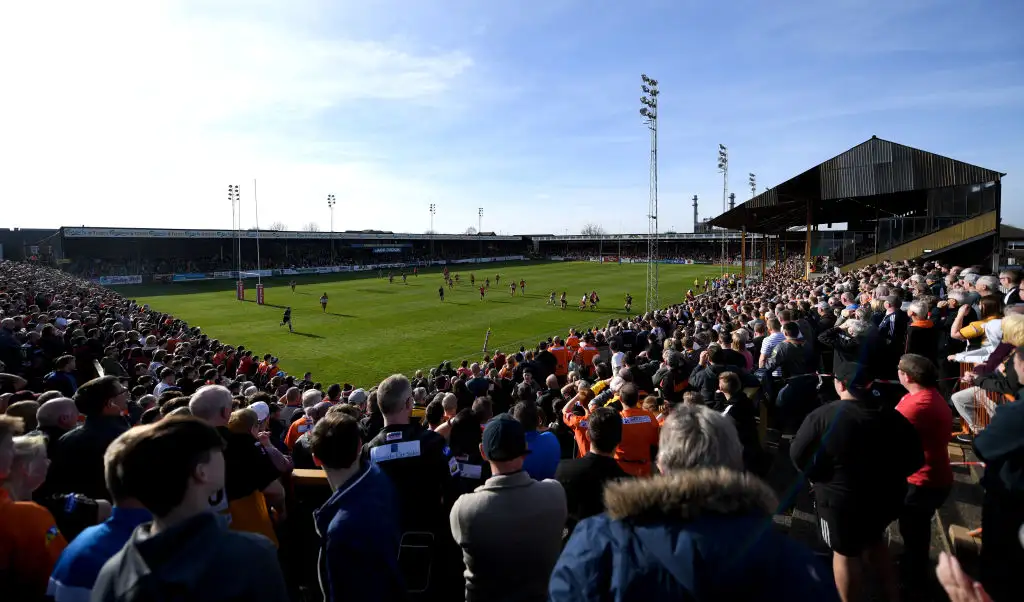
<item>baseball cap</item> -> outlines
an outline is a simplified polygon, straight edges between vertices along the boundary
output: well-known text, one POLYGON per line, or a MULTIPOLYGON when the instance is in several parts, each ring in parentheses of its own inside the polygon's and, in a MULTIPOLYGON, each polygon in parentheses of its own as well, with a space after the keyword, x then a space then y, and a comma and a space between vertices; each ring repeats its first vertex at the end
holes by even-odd
POLYGON ((269 406, 266 402, 260 401, 250 405, 248 408, 256 412, 259 421, 263 421, 269 416, 270 412, 269 406))
POLYGON ((861 365, 845 362, 836 364, 834 371, 834 378, 842 383, 848 389, 855 392, 866 390, 872 381, 865 373, 861 365))
POLYGON ((364 389, 360 388, 352 391, 348 398, 348 403, 358 405, 365 403, 367 400, 367 395, 364 389))
POLYGON ((500 414, 489 422, 483 431, 482 444, 484 454, 488 460, 497 461, 509 461, 530 453, 526 443, 525 432, 522 424, 507 414, 500 414))

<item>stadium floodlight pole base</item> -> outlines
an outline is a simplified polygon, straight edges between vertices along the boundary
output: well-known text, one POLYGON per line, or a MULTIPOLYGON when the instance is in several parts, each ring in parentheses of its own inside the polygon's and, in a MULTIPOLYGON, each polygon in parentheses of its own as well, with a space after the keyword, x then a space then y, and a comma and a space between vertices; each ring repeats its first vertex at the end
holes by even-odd
POLYGON ((257 294, 257 305, 264 305, 264 285, 258 283, 256 288, 257 294))

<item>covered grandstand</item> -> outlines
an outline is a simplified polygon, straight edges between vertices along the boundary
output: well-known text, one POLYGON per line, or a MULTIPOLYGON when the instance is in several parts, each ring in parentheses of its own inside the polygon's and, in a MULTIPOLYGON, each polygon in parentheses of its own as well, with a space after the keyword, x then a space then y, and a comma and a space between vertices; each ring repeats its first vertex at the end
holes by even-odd
POLYGON ((955 249, 959 258, 1000 265, 1001 179, 1007 174, 874 137, 791 178, 710 221, 712 226, 778 236, 790 244, 803 241, 803 254, 815 257, 829 256, 834 264, 848 270, 885 260, 903 260, 922 256, 939 257, 955 249), (833 231, 820 228, 846 223, 846 230, 833 231))

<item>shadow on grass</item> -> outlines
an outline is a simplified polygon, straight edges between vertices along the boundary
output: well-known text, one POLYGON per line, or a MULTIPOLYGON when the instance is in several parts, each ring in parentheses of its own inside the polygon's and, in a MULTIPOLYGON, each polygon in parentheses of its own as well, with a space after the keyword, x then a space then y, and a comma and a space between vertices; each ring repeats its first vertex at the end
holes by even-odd
POLYGON ((353 315, 336 312, 323 312, 329 315, 346 318, 354 318, 357 317, 353 315))
POLYGON ((325 337, 316 334, 297 331, 293 331, 291 334, 309 338, 324 339, 325 337))
MULTIPOLYGON (((281 309, 287 309, 285 308, 289 306, 274 304, 264 303, 263 306, 267 307, 271 307, 281 309)), ((256 300, 245 299, 244 302, 249 303, 256 303, 256 300)))

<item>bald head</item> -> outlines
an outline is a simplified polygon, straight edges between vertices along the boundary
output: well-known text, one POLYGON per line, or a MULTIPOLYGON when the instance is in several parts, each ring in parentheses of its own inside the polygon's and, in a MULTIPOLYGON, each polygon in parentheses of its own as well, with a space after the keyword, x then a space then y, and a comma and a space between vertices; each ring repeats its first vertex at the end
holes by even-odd
POLYGON ((66 431, 76 426, 78 420, 79 414, 77 407, 72 399, 64 397, 47 400, 37 410, 36 417, 39 427, 45 427, 58 428, 66 431))
POLYGON ((286 392, 285 397, 286 403, 290 405, 297 405, 301 401, 302 394, 299 388, 295 387, 290 387, 286 392))
POLYGON ((545 381, 545 384, 548 389, 558 389, 558 379, 556 375, 552 374, 553 375, 548 375, 545 381))
POLYGON ((212 426, 226 426, 231 413, 232 401, 232 395, 228 389, 220 385, 207 385, 198 389, 192 396, 188 406, 192 415, 206 422, 212 426))

